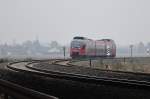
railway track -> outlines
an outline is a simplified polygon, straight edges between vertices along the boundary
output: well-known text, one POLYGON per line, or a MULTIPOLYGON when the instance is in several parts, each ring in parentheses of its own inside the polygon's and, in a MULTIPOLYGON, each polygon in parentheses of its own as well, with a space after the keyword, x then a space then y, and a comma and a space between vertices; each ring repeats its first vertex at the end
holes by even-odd
POLYGON ((5 99, 11 99, 9 98, 13 99, 11 98, 16 99, 44 99, 42 98, 47 99, 59 99, 53 96, 38 92, 34 90, 27 88, 24 87, 13 83, 5 80, 0 79, 0 91, 1 95, 0 98, 5 99))
POLYGON ((105 82, 114 83, 130 85, 134 85, 141 86, 150 87, 150 82, 149 77, 150 75, 148 74, 140 73, 124 72, 120 71, 119 73, 118 71, 104 70, 94 69, 82 67, 77 66, 79 67, 70 66, 69 61, 67 60, 54 60, 56 61, 55 63, 53 59, 50 63, 50 61, 46 62, 41 61, 39 62, 21 62, 9 65, 8 64, 8 68, 14 70, 18 71, 34 73, 40 75, 52 77, 54 76, 54 77, 67 79, 74 80, 90 82, 98 83, 99 82, 105 82), (139 76, 141 77, 136 77, 139 76))
MULTIPOLYGON (((43 79, 51 79, 53 80, 47 81, 47 86, 49 82, 52 88, 54 86, 56 87, 51 90, 55 90, 55 88, 58 90, 64 90, 64 86, 66 86, 66 90, 67 89, 71 91, 67 91, 67 93, 63 92, 64 97, 61 97, 62 94, 59 93, 59 91, 56 91, 57 94, 53 93, 52 95, 60 97, 66 99, 71 97, 68 98, 68 94, 69 92, 71 96, 72 95, 71 99, 76 99, 74 95, 75 93, 80 95, 82 95, 76 92, 77 90, 82 93, 85 92, 85 93, 90 92, 91 89, 93 89, 92 95, 93 94, 97 94, 94 96, 97 96, 102 97, 99 95, 104 95, 104 98, 109 97, 106 91, 105 94, 98 94, 99 90, 101 92, 108 90, 112 92, 111 97, 115 94, 118 98, 125 99, 122 97, 131 97, 133 98, 140 97, 139 99, 143 99, 141 97, 145 97, 143 96, 149 97, 150 83, 150 79, 149 74, 124 72, 111 71, 87 68, 79 66, 74 66, 70 64, 67 64, 72 60, 48 60, 44 61, 40 61, 24 62, 19 62, 13 63, 8 65, 7 68, 11 70, 29 75, 39 75, 37 76, 43 79), (141 93, 138 95, 134 95, 130 94, 131 91, 136 94, 137 93, 141 93), (56 78, 56 84, 52 81, 56 78), (117 95, 116 94, 117 92, 123 92, 117 95), (58 82, 60 83, 58 85, 57 81, 58 82), (92 88, 97 88, 95 89, 92 88)), ((84 96, 81 99, 85 98, 90 99, 92 99, 88 97, 84 96)))

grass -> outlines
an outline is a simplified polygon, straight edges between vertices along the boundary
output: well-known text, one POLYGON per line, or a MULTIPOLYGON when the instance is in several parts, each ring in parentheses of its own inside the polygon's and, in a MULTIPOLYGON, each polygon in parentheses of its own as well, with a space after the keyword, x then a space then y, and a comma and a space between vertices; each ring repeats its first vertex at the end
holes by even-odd
MULTIPOLYGON (((93 68, 102 69, 106 69, 118 71, 126 71, 135 72, 150 73, 150 59, 149 57, 143 58, 145 57, 141 58, 143 57, 139 58, 128 58, 112 59, 100 59, 92 60, 92 65, 91 67, 93 68)), ((76 65, 90 67, 90 62, 88 61, 90 60, 85 60, 83 61, 73 62, 74 65, 76 65)))

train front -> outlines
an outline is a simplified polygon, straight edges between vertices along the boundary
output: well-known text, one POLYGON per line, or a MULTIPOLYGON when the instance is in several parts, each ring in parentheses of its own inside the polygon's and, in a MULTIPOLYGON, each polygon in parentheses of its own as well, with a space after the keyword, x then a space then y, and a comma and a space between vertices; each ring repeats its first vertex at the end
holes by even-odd
POLYGON ((70 55, 72 58, 83 57, 85 56, 85 47, 84 40, 80 38, 81 39, 77 38, 79 39, 76 38, 75 37, 71 43, 70 54, 70 55))

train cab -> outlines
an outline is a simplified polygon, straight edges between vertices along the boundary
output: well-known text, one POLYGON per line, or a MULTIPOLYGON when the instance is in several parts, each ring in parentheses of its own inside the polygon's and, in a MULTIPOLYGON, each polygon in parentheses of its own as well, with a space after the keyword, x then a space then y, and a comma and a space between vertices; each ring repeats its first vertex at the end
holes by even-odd
POLYGON ((86 39, 82 37, 74 37, 73 41, 71 43, 70 56, 73 57, 85 56, 85 53, 86 45, 84 40, 86 39))

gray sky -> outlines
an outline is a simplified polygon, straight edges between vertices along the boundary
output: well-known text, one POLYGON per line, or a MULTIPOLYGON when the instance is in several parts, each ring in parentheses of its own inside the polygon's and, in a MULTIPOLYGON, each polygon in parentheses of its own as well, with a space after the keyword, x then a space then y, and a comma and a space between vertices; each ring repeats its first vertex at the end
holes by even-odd
POLYGON ((142 41, 146 42, 150 41, 150 4, 150 0, 0 0, 0 42, 7 42, 11 43, 15 38, 17 42, 22 42, 26 40, 34 40, 37 35, 39 37, 40 41, 45 42, 49 42, 55 40, 62 44, 68 44, 73 37, 77 35, 81 36, 85 36, 94 39, 111 38, 115 40, 117 44, 124 45, 135 43, 142 41))

